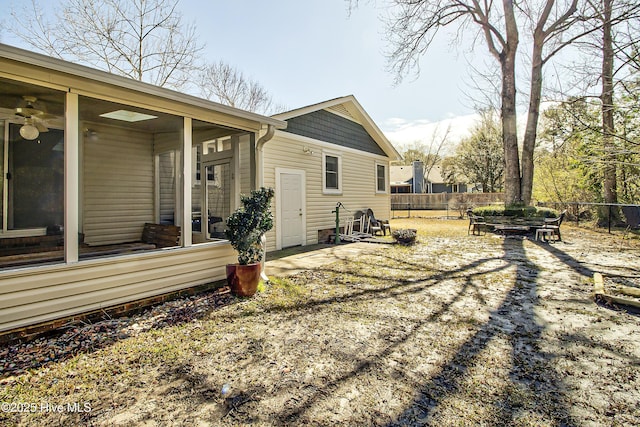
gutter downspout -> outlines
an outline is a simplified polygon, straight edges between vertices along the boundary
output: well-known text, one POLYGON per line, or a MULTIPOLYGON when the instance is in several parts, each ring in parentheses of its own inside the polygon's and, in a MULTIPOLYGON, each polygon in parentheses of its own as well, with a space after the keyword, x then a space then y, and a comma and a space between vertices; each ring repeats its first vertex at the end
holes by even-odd
POLYGON ((257 177, 256 188, 261 188, 264 184, 264 175, 263 173, 264 167, 263 148, 266 143, 267 142, 272 139, 275 133, 275 126, 271 125, 268 125, 267 132, 263 136, 259 138, 256 144, 255 151, 256 149, 256 159, 257 177))
MULTIPOLYGON (((255 149, 256 155, 257 179, 256 188, 260 188, 264 186, 264 161, 263 148, 266 143, 273 138, 275 131, 275 126, 271 125, 268 125, 267 132, 257 141, 255 149)), ((269 279, 265 272, 266 246, 266 238, 263 234, 261 241, 262 245, 262 249, 261 274, 261 278, 265 283, 269 282, 269 279)))

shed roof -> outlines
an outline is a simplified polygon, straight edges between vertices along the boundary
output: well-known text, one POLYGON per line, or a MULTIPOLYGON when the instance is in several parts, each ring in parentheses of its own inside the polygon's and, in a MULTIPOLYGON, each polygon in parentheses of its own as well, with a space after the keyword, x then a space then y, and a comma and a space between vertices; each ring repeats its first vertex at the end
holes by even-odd
POLYGON ((228 106, 191 95, 128 78, 49 56, 0 43, 0 59, 8 60, 75 76, 96 82, 111 85, 183 104, 259 123, 265 125, 271 125, 281 129, 286 128, 286 122, 274 117, 269 117, 228 106))

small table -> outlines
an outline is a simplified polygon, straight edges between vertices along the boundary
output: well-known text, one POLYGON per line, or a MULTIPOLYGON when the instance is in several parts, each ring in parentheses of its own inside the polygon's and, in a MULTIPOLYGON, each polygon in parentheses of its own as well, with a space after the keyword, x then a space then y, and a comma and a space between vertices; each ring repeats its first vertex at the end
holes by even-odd
POLYGON ((549 241, 553 235, 554 234, 554 230, 549 228, 537 228, 535 236, 535 240, 537 241, 541 239, 545 241, 549 241))

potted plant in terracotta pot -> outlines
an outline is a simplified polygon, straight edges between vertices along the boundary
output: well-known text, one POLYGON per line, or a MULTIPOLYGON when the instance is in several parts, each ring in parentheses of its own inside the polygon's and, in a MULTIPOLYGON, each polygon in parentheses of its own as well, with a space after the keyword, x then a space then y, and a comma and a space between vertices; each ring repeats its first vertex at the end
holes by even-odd
POLYGON ((252 191, 249 196, 242 196, 242 204, 227 220, 227 229, 225 233, 232 246, 238 253, 238 264, 228 264, 226 268, 227 276, 227 281, 233 293, 239 296, 251 296, 255 294, 260 280, 261 272, 261 262, 263 257, 262 236, 273 227, 273 218, 270 208, 270 204, 274 194, 273 188, 263 188, 252 191))

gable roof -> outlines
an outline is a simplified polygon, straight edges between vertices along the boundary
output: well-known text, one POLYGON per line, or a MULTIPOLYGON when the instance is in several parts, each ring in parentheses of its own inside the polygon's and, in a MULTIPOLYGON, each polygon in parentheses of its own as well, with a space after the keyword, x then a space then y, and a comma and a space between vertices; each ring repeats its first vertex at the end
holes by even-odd
POLYGON ((350 95, 333 99, 277 114, 271 116, 276 119, 285 121, 324 110, 352 121, 362 126, 369 135, 378 145, 391 160, 398 160, 402 158, 400 154, 382 132, 356 99, 353 95, 350 95))
MULTIPOLYGON (((391 165, 390 170, 390 181, 392 184, 413 183, 413 165, 391 165)), ((440 184, 446 182, 442 176, 441 165, 434 165, 430 171, 428 177, 426 177, 426 182, 430 182, 436 184, 440 184)))

